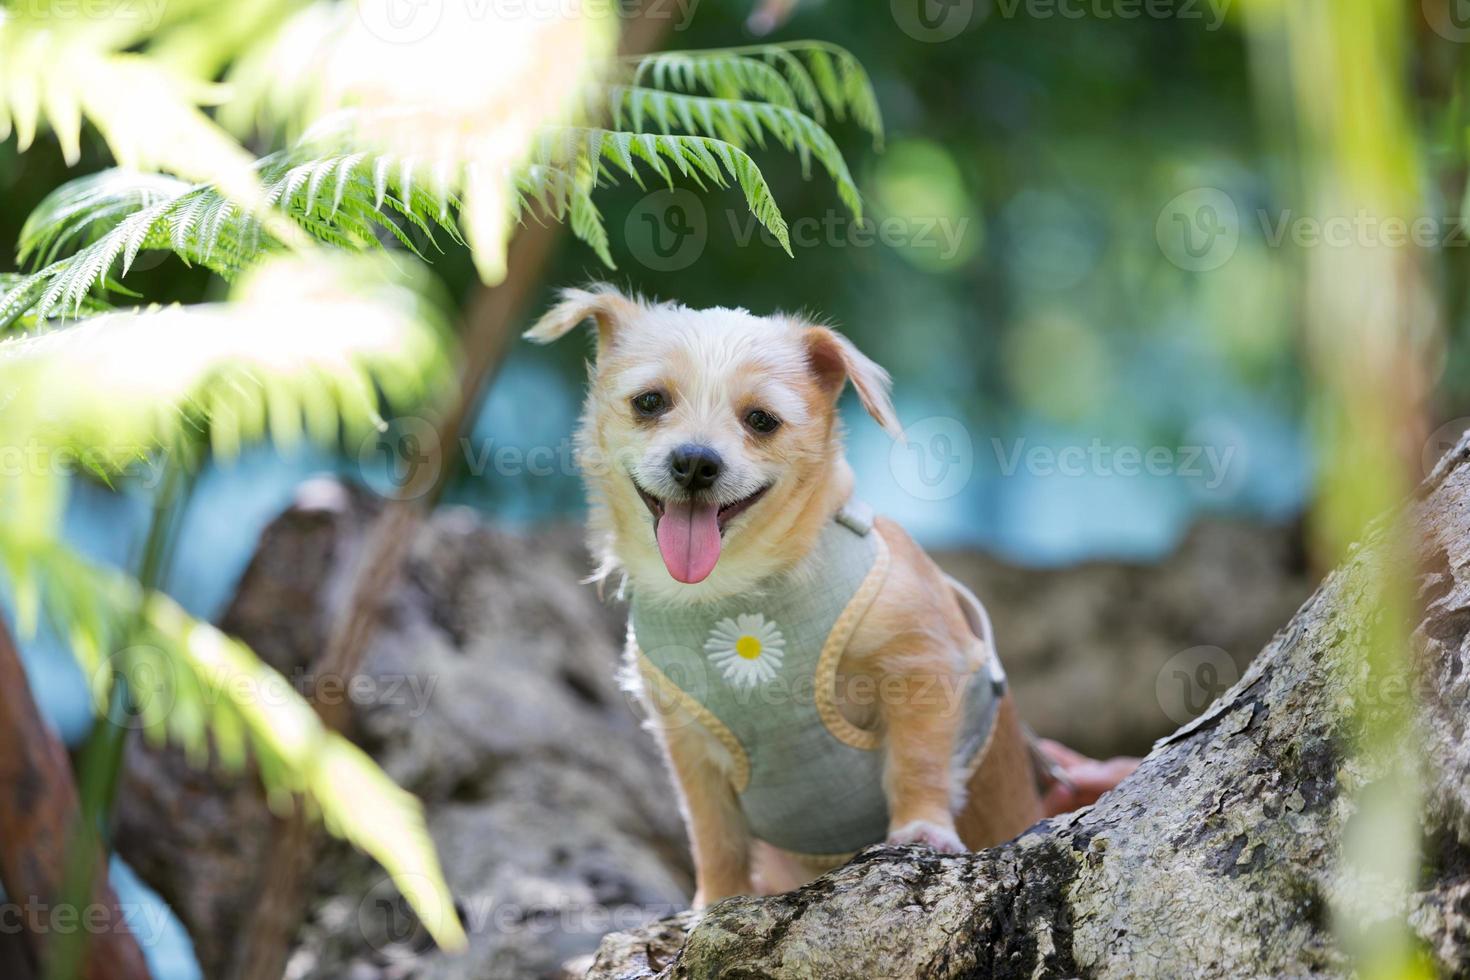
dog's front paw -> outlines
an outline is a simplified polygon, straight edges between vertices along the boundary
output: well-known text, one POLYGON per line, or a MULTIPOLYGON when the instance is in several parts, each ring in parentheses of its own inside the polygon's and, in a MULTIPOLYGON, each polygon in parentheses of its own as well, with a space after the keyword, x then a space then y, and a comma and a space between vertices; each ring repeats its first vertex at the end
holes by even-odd
POLYGON ((960 839, 952 825, 947 826, 924 820, 915 820, 893 830, 888 834, 887 843, 893 845, 919 844, 927 846, 941 853, 966 853, 967 849, 960 839))

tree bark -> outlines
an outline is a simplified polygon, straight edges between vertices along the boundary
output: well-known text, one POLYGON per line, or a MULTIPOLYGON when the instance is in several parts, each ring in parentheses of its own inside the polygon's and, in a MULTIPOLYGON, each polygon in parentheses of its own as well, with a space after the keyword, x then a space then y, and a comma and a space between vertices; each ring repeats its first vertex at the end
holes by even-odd
MULTIPOLYGON (((945 857, 923 849, 876 847, 801 890, 768 898, 738 898, 604 939, 589 978, 860 977, 1294 976, 1349 973, 1352 965, 1333 937, 1331 906, 1350 891, 1336 861, 1356 790, 1383 774, 1367 770, 1352 751, 1354 699, 1350 683, 1373 615, 1356 600, 1387 548, 1380 525, 1280 631, 1243 678, 1202 716, 1161 741, 1134 775, 1093 807, 1041 823, 1012 843, 973 855, 945 857)), ((1405 914, 1427 955, 1445 977, 1470 974, 1470 656, 1470 441, 1468 436, 1441 462, 1410 506, 1423 540, 1421 565, 1396 572, 1416 578, 1424 615, 1414 630, 1414 690, 1369 692, 1370 697, 1413 699, 1418 730, 1422 843, 1421 877, 1404 908, 1374 907, 1367 914, 1405 914)))
POLYGON ((78 833, 79 802, 65 748, 40 714, 8 629, 0 621, 0 746, 6 747, 0 753, 0 880, 8 897, 0 919, 0 929, 9 934, 22 925, 29 941, 25 953, 10 942, 0 954, 0 975, 23 977, 40 972, 36 965, 45 963, 50 947, 78 928, 86 929, 88 951, 84 975, 89 980, 146 980, 149 974, 144 957, 106 880, 105 859, 94 833, 78 833), (98 868, 89 909, 60 909, 55 906, 75 847, 98 847, 92 866, 98 868))

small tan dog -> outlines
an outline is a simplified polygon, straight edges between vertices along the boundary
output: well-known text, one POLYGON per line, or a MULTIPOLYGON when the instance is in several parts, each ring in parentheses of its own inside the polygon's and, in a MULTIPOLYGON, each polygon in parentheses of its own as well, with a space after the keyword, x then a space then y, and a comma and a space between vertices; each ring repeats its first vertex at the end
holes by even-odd
POLYGON ((597 327, 597 354, 578 440, 578 456, 590 490, 593 550, 602 560, 598 578, 622 570, 632 603, 628 656, 681 794, 697 875, 696 908, 730 895, 793 888, 873 842, 922 843, 946 852, 990 846, 1015 836, 1042 816, 1033 757, 990 643, 984 610, 893 522, 874 518, 852 499, 854 478, 844 456, 836 402, 850 380, 869 415, 900 439, 886 372, 831 329, 786 316, 644 303, 600 286, 570 291, 525 336, 550 343, 590 318, 597 327))

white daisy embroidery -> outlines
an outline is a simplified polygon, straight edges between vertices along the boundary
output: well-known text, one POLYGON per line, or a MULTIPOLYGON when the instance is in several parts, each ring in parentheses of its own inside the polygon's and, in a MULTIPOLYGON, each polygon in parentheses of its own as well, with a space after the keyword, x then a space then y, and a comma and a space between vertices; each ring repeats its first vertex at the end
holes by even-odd
POLYGON ((726 681, 738 688, 751 688, 774 679, 781 666, 784 655, 784 638, 778 627, 759 614, 741 614, 733 619, 725 618, 716 623, 705 643, 705 650, 711 662, 720 669, 726 681))

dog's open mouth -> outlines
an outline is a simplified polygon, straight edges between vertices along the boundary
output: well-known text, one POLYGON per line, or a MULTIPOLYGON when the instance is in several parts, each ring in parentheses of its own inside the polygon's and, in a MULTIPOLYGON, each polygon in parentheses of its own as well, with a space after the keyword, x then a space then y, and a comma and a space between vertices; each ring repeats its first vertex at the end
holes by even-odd
POLYGON ((703 581, 713 570, 720 554, 723 534, 729 522, 760 499, 770 489, 768 485, 743 498, 724 505, 711 501, 689 500, 662 500, 646 490, 634 480, 633 485, 654 518, 657 543, 666 567, 673 578, 688 585, 703 581))

